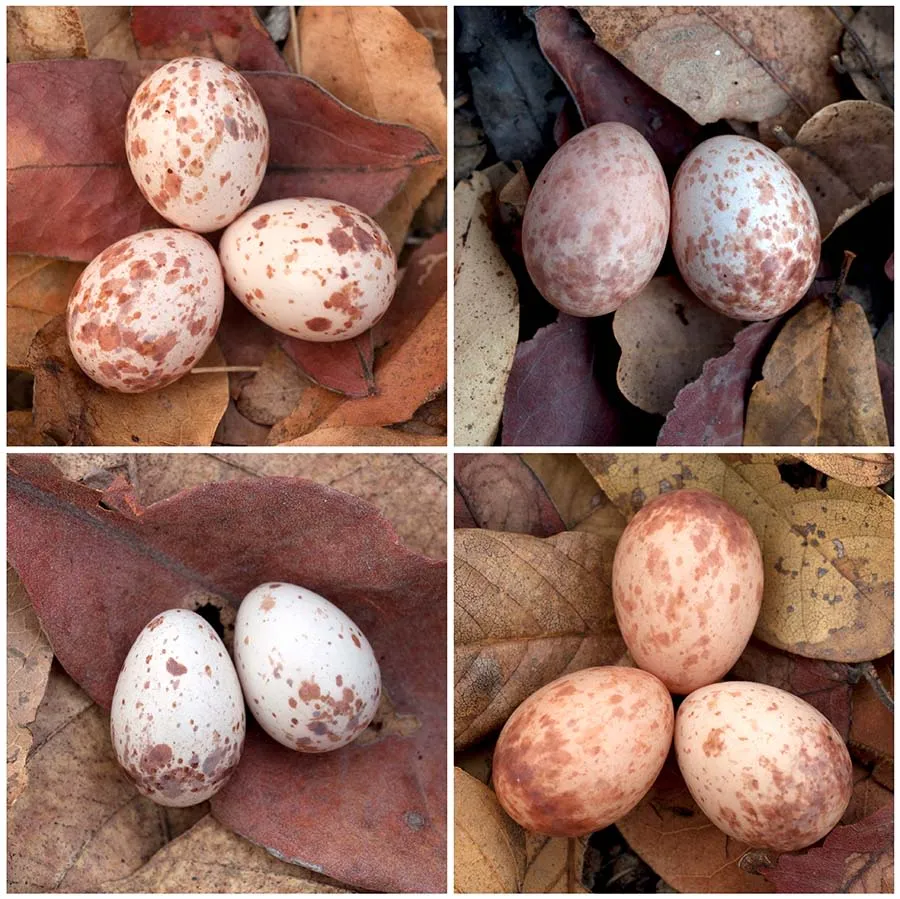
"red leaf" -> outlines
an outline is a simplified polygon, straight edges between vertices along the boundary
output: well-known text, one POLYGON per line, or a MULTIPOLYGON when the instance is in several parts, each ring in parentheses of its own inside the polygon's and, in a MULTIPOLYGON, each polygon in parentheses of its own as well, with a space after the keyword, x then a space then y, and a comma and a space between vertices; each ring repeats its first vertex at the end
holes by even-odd
POLYGON ((187 56, 201 56, 218 59, 235 68, 246 70, 288 71, 287 64, 252 7, 204 6, 136 6, 132 8, 131 25, 139 56, 144 59, 164 60, 187 56))
POLYGON ((251 726, 236 777, 214 802, 213 812, 223 823, 282 858, 314 866, 341 881, 377 891, 444 891, 446 842, 446 566, 403 549, 388 522, 372 506, 356 498, 302 479, 268 478, 207 484, 128 515, 118 486, 107 503, 104 494, 63 478, 45 457, 30 455, 11 458, 8 479, 8 549, 58 658, 72 677, 99 703, 108 709, 120 666, 137 633, 157 612, 209 602, 235 608, 248 590, 266 580, 281 579, 307 586, 328 596, 360 625, 378 653, 386 695, 391 703, 381 731, 367 730, 368 745, 352 745, 322 758, 290 752, 251 726))
POLYGON ((893 802, 857 823, 835 828, 826 838, 823 846, 811 849, 802 855, 785 854, 780 856, 774 868, 762 869, 764 876, 775 885, 779 893, 893 893, 893 802))
POLYGON ((613 445, 621 442, 622 426, 620 414, 609 398, 607 389, 599 382, 594 373, 594 345, 591 320, 560 314, 557 321, 539 330, 532 339, 518 345, 506 389, 502 429, 502 445, 613 445))
POLYGON ((699 378, 682 389, 677 395, 674 406, 658 435, 657 445, 734 446, 742 445, 746 404, 754 375, 770 344, 769 340, 781 319, 755 323, 744 328, 736 335, 733 348, 725 355, 707 361, 699 378))
POLYGON ((357 398, 373 395, 377 392, 374 373, 374 346, 371 330, 351 340, 332 343, 318 343, 300 340, 284 335, 278 335, 281 346, 307 376, 317 384, 347 396, 357 398))
MULTIPOLYGON (((111 60, 56 60, 8 65, 8 251, 88 261, 116 240, 142 229, 167 225, 144 200, 128 169, 124 143, 125 116, 133 91, 157 64, 146 62, 127 63, 111 60)), ((380 123, 355 113, 308 79, 288 74, 248 72, 247 76, 266 110, 272 136, 268 171, 255 203, 290 196, 321 196, 349 203, 374 215, 397 193, 414 168, 441 158, 426 136, 407 126, 380 123)))

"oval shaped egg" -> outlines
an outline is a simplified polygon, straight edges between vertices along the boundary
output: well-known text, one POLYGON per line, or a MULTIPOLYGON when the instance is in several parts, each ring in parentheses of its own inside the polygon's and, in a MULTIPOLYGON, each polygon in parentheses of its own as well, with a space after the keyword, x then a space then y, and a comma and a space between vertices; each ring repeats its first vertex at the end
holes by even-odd
POLYGON ((235 627, 235 663, 250 710, 266 733, 283 745, 301 752, 316 753, 331 751, 349 743, 366 728, 377 711, 381 693, 380 670, 370 643, 350 618, 336 606, 315 592, 295 585, 275 582, 261 585, 246 595, 239 609, 235 627))
POLYGON ((750 638, 760 611, 763 591, 763 564, 759 543, 749 523, 722 498, 703 490, 683 489, 661 495, 647 503, 628 524, 617 545, 613 566, 613 597, 616 616, 627 647, 638 666, 656 675, 675 694, 685 694, 721 678, 736 662, 750 638))
POLYGON ((594 125, 570 139, 554 154, 537 179, 527 203, 522 229, 523 254, 530 278, 547 301, 567 314, 585 317, 606 315, 640 292, 657 270, 666 246, 669 226, 669 189, 663 170, 650 145, 638 132, 624 124, 611 122, 594 125))
POLYGON ((397 261, 384 232, 373 220, 360 211, 335 201, 315 198, 296 198, 268 202, 248 211, 225 231, 218 248, 228 287, 256 317, 282 333, 308 341, 329 342, 350 339, 368 330, 382 317, 391 302, 396 285, 397 261))
POLYGON ((688 696, 678 710, 675 731, 677 761, 693 798, 716 826, 730 836, 754 847, 786 852, 805 848, 825 836, 839 821, 849 804, 853 787, 851 757, 837 730, 821 713, 800 698, 772 686, 747 682, 727 682, 704 687, 688 696))
POLYGON ((585 669, 563 676, 535 692, 516 709, 506 723, 497 742, 493 758, 493 784, 498 800, 510 816, 527 830, 551 836, 580 836, 608 826, 634 808, 657 778, 671 746, 674 721, 672 699, 663 684, 651 674, 638 669, 612 666, 585 669))
POLYGON ((252 87, 242 75, 218 60, 186 56, 164 64, 141 83, 131 101, 126 120, 126 152, 131 171, 144 197, 160 215, 182 228, 203 233, 222 229, 249 207, 263 181, 269 152, 269 131, 265 113, 252 87))
POLYGON ((805 295, 818 268, 821 243, 817 216, 811 200, 801 181, 776 153, 757 141, 733 135, 714 137, 700 144, 688 155, 677 173, 672 192, 672 248, 679 271, 692 292, 708 306, 731 318, 754 321, 773 318, 789 310, 805 295))
POLYGON ((161 805, 183 807, 206 801, 225 785, 240 760, 245 738, 244 702, 236 672, 225 647, 213 628, 198 614, 184 609, 173 609, 157 615, 140 633, 128 653, 116 685, 111 712, 111 736, 117 759, 130 776, 139 792, 161 805))
POLYGON ((138 393, 161 388, 186 374, 206 352, 218 328, 224 305, 224 282, 216 253, 206 240, 196 234, 175 229, 145 231, 123 239, 108 247, 85 268, 74 287, 67 306, 67 337, 74 359, 89 378, 105 387, 126 393, 138 393))

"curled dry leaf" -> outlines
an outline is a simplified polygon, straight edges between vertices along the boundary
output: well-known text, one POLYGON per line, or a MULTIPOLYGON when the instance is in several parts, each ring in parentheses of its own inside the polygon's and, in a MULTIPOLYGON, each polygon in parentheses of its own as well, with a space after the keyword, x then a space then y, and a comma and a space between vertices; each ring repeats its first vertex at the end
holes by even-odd
POLYGON ((736 334, 733 348, 723 356, 705 361, 700 377, 679 392, 657 439, 657 445, 738 446, 743 444, 745 411, 753 380, 781 320, 777 319, 767 322, 756 322, 745 327, 736 334))
POLYGON ((893 106, 894 72, 894 16, 892 7, 864 6, 851 19, 842 39, 841 65, 849 74, 855 86, 867 100, 893 106))
POLYGON ((455 486, 474 522, 473 526, 492 530, 527 534, 537 537, 546 537, 566 530, 566 526, 541 484, 518 455, 492 454, 459 454, 455 456, 455 486))
POLYGON ((650 413, 665 414, 670 411, 680 390, 700 375, 705 362, 728 351, 743 323, 715 312, 695 297, 677 276, 653 278, 641 292, 616 310, 613 320, 613 333, 622 350, 617 371, 617 383, 624 396, 634 405, 650 413))
POLYGON ((614 541, 586 533, 564 532, 545 539, 480 530, 456 531, 454 584, 455 622, 455 741, 457 748, 465 747, 500 727, 519 704, 534 691, 565 673, 596 665, 612 664, 625 650, 613 610, 610 583, 614 541))
POLYGON ((879 658, 893 649, 893 500, 880 491, 829 480, 824 488, 795 488, 783 481, 778 467, 771 457, 701 454, 678 454, 633 456, 610 454, 581 454, 582 459, 607 494, 628 519, 655 495, 684 487, 700 487, 720 495, 746 517, 758 536, 763 553, 765 582, 763 603, 755 634, 769 644, 802 656, 853 663, 879 658))
POLYGON ((893 455, 884 453, 842 453, 838 454, 826 453, 814 454, 802 453, 797 455, 807 464, 829 476, 856 486, 879 486, 890 481, 894 474, 894 464, 893 455))
POLYGON ((809 193, 816 210, 823 239, 831 235, 835 229, 878 198, 893 191, 893 111, 886 106, 868 101, 848 100, 831 104, 818 112, 803 124, 790 145, 779 150, 779 155, 798 175, 809 193))
MULTIPOLYGON (((102 388, 85 376, 73 358, 67 342, 64 316, 59 315, 38 331, 25 363, 35 372, 34 397, 34 424, 42 435, 61 445, 75 444, 105 446, 159 445, 164 446, 209 445, 228 404, 228 377, 226 373, 189 374, 163 389, 142 394, 123 394, 102 388)), ((214 342, 198 363, 198 367, 221 367, 225 362, 214 342)))
POLYGON ((813 7, 719 7, 637 7, 626 10, 614 7, 579 7, 579 12, 597 36, 598 43, 647 84, 677 105, 702 125, 725 119, 760 123, 764 133, 769 119, 795 128, 821 108, 839 99, 837 82, 829 63, 837 49, 842 27, 826 8, 813 7))
POLYGON ((211 804, 216 820, 287 861, 310 866, 344 882, 387 891, 439 892, 445 887, 446 685, 446 565, 409 552, 374 507, 348 495, 302 479, 263 478, 201 486, 144 509, 124 507, 111 492, 100 493, 63 479, 45 458, 32 455, 13 458, 8 479, 9 553, 62 664, 94 699, 108 707, 124 656, 139 631, 156 613, 175 606, 194 608, 209 603, 232 614, 245 593, 273 577, 300 584, 328 596, 361 626, 378 653, 387 702, 365 736, 337 753, 304 756, 283 748, 251 727, 240 766, 211 804), (65 542, 47 536, 65 532, 65 542))
POLYGON ((788 320, 778 335, 762 366, 763 379, 754 385, 748 402, 743 445, 820 446, 887 446, 889 440, 872 336, 865 314, 856 302, 843 302, 834 309, 826 299, 817 299, 802 308, 788 320))
POLYGON ((492 444, 496 436, 503 408, 504 393, 516 350, 519 322, 518 290, 515 278, 494 240, 491 227, 495 203, 490 179, 484 172, 475 172, 469 180, 460 182, 455 191, 455 333, 454 350, 455 372, 455 441, 456 445, 479 446, 492 444))

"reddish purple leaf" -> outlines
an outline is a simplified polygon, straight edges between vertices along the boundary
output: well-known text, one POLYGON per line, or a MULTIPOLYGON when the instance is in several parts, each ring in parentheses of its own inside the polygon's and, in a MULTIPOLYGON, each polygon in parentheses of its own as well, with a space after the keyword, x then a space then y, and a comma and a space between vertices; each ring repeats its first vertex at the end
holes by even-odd
POLYGON ((201 56, 218 59, 235 68, 246 70, 289 71, 286 62, 252 7, 204 6, 135 6, 132 10, 131 21, 132 31, 140 58, 155 60, 165 60, 186 56, 201 56))
MULTIPOLYGON (((113 242, 139 230, 167 225, 144 200, 128 169, 124 145, 125 116, 132 93, 157 63, 104 60, 56 60, 8 65, 8 251, 88 261, 113 242)), ((355 113, 308 79, 288 74, 248 72, 247 76, 267 112, 272 140, 269 167, 256 203, 289 196, 321 196, 348 203, 374 215, 396 194, 416 167, 441 158, 426 136, 407 126, 380 123, 355 113)))
POLYGON ((538 330, 533 339, 518 345, 506 390, 502 429, 503 446, 524 445, 613 445, 621 442, 622 424, 620 413, 610 400, 607 389, 599 382, 594 373, 594 345, 591 320, 568 316, 561 313, 556 322, 538 330))
POLYGON ((730 446, 742 446, 746 405, 753 379, 769 346, 780 319, 750 324, 736 335, 733 348, 725 355, 707 361, 699 378, 682 389, 677 395, 674 406, 658 435, 657 445, 730 446))
POLYGON ((664 97, 657 93, 596 44, 592 33, 576 13, 563 7, 542 7, 535 14, 537 34, 542 51, 568 88, 577 105, 585 125, 589 126, 602 122, 617 121, 633 127, 647 139, 668 173, 673 174, 682 160, 699 140, 700 126, 688 115, 664 97))
POLYGON ((372 890, 425 892, 445 889, 446 823, 446 565, 407 551, 375 508, 354 497, 302 479, 266 478, 203 485, 141 510, 128 501, 119 483, 107 495, 63 478, 45 456, 11 456, 8 478, 8 551, 60 662, 93 699, 108 709, 120 667, 135 636, 152 617, 167 608, 213 603, 234 608, 251 588, 267 580, 287 580, 323 593, 349 614, 367 634, 378 656, 389 706, 381 709, 382 730, 370 727, 363 741, 322 757, 293 753, 268 738, 256 726, 249 727, 245 752, 233 781, 213 802, 213 815, 236 832, 287 860, 310 865, 339 880, 372 890))
POLYGON ((353 339, 334 343, 319 343, 304 341, 284 335, 277 335, 282 347, 304 373, 317 384, 350 397, 364 397, 377 393, 374 372, 374 346, 371 330, 353 339))
MULTIPOLYGON (((454 529, 473 528, 477 528, 478 524, 467 506, 466 501, 459 488, 454 486, 454 529)), ((459 460, 459 455, 455 457, 459 460)))

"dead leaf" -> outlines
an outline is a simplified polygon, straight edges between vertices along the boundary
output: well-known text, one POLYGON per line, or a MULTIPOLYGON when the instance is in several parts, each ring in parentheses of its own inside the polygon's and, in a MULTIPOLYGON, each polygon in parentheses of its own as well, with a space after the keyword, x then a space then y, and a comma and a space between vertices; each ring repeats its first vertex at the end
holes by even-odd
POLYGON ((435 63, 441 75, 441 88, 446 96, 447 90, 447 23, 448 16, 446 8, 442 6, 403 6, 397 8, 413 25, 419 33, 426 37, 431 42, 435 58, 435 63))
POLYGON ((273 346, 259 370, 242 388, 237 404, 237 410, 250 421, 264 425, 272 425, 286 417, 297 406, 304 391, 311 386, 309 381, 303 376, 289 356, 278 346, 273 346))
MULTIPOLYGON (((209 445, 228 404, 228 375, 220 372, 212 374, 189 374, 163 389, 142 394, 123 394, 100 387, 83 374, 71 354, 66 336, 65 317, 60 314, 40 330, 31 347, 26 364, 35 371, 34 405, 35 424, 39 432, 57 443, 109 446, 157 445, 163 446, 209 445)), ((223 366, 224 360, 214 342, 197 366, 223 366)))
POLYGON ((88 56, 86 39, 77 8, 68 6, 12 6, 7 9, 7 24, 8 42, 7 51, 8 61, 12 63, 31 60, 83 57, 88 56))
POLYGON ((526 870, 522 889, 522 893, 590 893, 584 887, 581 881, 587 837, 573 838, 574 846, 574 855, 571 860, 575 883, 573 891, 569 889, 569 839, 548 837, 525 831, 526 849, 526 870))
POLYGON ((870 101, 847 100, 830 105, 816 113, 799 129, 791 145, 778 150, 779 155, 798 175, 809 193, 815 207, 823 240, 830 236, 835 229, 880 197, 893 191, 893 113, 890 108, 870 101))
POLYGON ((280 446, 320 446, 324 447, 341 446, 382 446, 399 447, 422 446, 446 446, 446 438, 442 436, 417 435, 391 429, 367 426, 323 426, 306 435, 278 444, 280 446))
POLYGON ((718 494, 745 516, 760 540, 764 563, 764 597, 755 635, 769 644, 803 656, 839 662, 856 662, 879 658, 893 649, 893 500, 880 491, 829 480, 823 489, 807 487, 796 488, 785 482, 772 456, 673 454, 662 455, 584 454, 580 456, 601 487, 627 518, 660 493, 684 487, 700 487, 718 494))
POLYGON ((743 323, 717 313, 696 298, 677 276, 653 278, 641 292, 616 310, 613 319, 613 332, 622 350, 617 372, 617 383, 624 396, 634 405, 650 413, 665 414, 670 411, 680 390, 700 375, 705 362, 728 351, 743 323))
POLYGON ((32 409, 11 411, 7 413, 7 446, 53 446, 54 442, 45 438, 35 426, 32 409))
POLYGON ((395 429, 408 433, 437 437, 446 435, 448 418, 447 413, 447 394, 445 390, 434 399, 427 402, 420 407, 409 421, 396 425, 395 429))
POLYGON ((894 474, 894 464, 893 455, 882 453, 823 453, 817 454, 799 453, 798 457, 815 469, 844 482, 858 486, 879 486, 890 481, 894 474))
POLYGON ((700 377, 679 392, 657 439, 658 446, 739 446, 743 444, 745 411, 752 383, 767 351, 770 340, 780 325, 780 318, 769 321, 752 323, 736 333, 733 348, 723 356, 705 361, 700 377))
POLYGON ((77 7, 86 39, 89 57, 98 59, 131 60, 137 59, 137 50, 132 32, 132 14, 140 9, 139 7, 119 6, 97 6, 95 7, 77 7))
POLYGON ((485 446, 494 443, 503 410, 504 393, 516 350, 519 324, 518 289, 515 278, 493 238, 491 221, 495 204, 490 176, 476 171, 469 180, 460 182, 454 192, 455 270, 454 278, 455 316, 454 360, 455 380, 455 444, 470 446, 485 446))
POLYGON ((278 335, 277 339, 283 349, 305 376, 315 384, 347 397, 358 398, 373 395, 377 392, 374 370, 374 344, 371 330, 350 340, 331 343, 305 341, 284 335, 278 335))
MULTIPOLYGON (((894 759, 894 713, 876 693, 871 684, 865 679, 860 679, 859 683, 854 687, 852 697, 852 720, 849 737, 851 748, 855 755, 865 755, 867 761, 872 760, 880 762, 894 759)), ((893 698, 894 690, 892 661, 885 659, 876 663, 875 670, 887 693, 893 698)))
POLYGON ((454 605, 455 609, 455 747, 466 747, 502 725, 515 708, 535 690, 566 673, 595 665, 610 664, 625 651, 612 606, 610 581, 614 542, 589 534, 567 531, 546 539, 481 530, 462 530, 455 533, 454 605))
POLYGON ((213 445, 236 446, 260 446, 266 444, 271 428, 259 425, 246 418, 238 412, 233 400, 228 403, 227 409, 216 430, 213 440, 213 445))
POLYGON ((344 400, 343 396, 319 386, 313 386, 303 391, 298 404, 290 414, 273 426, 266 440, 267 445, 283 445, 293 440, 306 438, 322 424, 325 420, 344 400))
POLYGON ((860 8, 849 22, 842 40, 841 64, 849 74, 855 86, 867 100, 893 106, 894 26, 893 8, 873 6, 860 8))
POLYGON ((893 793, 892 782, 889 787, 883 786, 876 778, 874 773, 858 763, 854 762, 853 767, 853 781, 854 785, 850 803, 839 823, 846 825, 857 823, 872 814, 880 808, 893 803, 893 793))
POLYGON ((817 298, 788 319, 778 335, 763 365, 763 379, 753 387, 748 404, 744 434, 744 446, 887 446, 889 441, 871 331, 862 308, 854 302, 844 302, 833 310, 827 300, 817 298))

